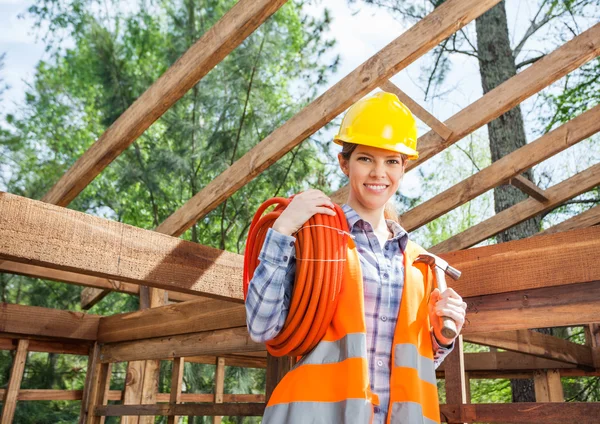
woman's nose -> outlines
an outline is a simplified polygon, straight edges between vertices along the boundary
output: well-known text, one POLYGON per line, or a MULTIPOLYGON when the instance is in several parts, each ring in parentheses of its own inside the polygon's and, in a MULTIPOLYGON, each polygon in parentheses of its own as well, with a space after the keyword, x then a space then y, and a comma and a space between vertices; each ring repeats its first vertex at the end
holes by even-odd
POLYGON ((374 163, 372 169, 371 167, 370 176, 373 177, 381 177, 385 176, 385 168, 383 164, 380 164, 374 163))

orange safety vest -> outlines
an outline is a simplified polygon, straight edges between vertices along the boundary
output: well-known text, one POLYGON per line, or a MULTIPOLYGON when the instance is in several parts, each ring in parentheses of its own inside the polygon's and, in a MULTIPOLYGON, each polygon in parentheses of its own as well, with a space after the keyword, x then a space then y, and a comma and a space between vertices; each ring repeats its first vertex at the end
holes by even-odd
MULTIPOLYGON (((344 280, 337 309, 324 337, 311 352, 301 358, 295 366, 278 384, 268 402, 263 419, 263 424, 290 424, 371 423, 373 418, 373 406, 378 404, 377 396, 371 392, 368 374, 363 284, 359 258, 354 242, 349 238, 347 260, 345 265, 344 280)), ((426 251, 409 240, 404 256, 405 276, 402 300, 395 331, 391 356, 390 401, 387 424, 428 424, 439 423, 440 416, 428 311, 428 302, 432 281, 427 264, 412 264, 418 255, 426 251)))

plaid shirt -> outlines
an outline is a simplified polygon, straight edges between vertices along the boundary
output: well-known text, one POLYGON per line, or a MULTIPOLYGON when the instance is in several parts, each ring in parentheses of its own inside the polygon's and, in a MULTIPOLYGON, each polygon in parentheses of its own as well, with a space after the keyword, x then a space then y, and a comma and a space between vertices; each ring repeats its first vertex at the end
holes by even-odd
MULTIPOLYGON (((385 423, 389 401, 391 352, 395 327, 400 305, 404 280, 403 258, 409 235, 399 224, 391 220, 386 220, 388 227, 393 232, 393 237, 385 242, 383 250, 370 223, 364 220, 349 206, 345 204, 342 208, 346 216, 350 232, 355 238, 363 275, 364 301, 367 335, 367 351, 371 389, 379 396, 380 404, 375 410, 374 424, 385 423)), ((250 283, 246 301, 247 323, 251 338, 259 343, 273 339, 280 331, 285 321, 289 308, 295 273, 295 237, 283 235, 273 230, 269 229, 259 257, 260 262, 250 283)), ((432 333, 432 339, 434 350, 434 360, 436 368, 453 348, 440 347, 432 333)))

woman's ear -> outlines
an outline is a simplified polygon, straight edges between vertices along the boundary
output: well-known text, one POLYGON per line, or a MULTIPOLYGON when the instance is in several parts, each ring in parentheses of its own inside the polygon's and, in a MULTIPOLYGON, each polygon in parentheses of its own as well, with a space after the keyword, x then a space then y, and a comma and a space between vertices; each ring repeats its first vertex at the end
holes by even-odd
POLYGON ((348 161, 343 157, 342 153, 338 153, 338 159, 342 172, 347 176, 349 176, 349 172, 348 161))

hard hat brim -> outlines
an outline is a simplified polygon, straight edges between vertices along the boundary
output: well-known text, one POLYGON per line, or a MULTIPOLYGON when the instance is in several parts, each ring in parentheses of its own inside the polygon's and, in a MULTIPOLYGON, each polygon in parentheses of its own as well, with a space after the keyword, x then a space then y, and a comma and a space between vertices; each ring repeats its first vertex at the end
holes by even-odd
POLYGON ((419 155, 418 151, 412 149, 401 143, 393 143, 388 141, 382 142, 381 138, 360 136, 342 136, 338 134, 333 140, 333 142, 341 146, 343 142, 362 145, 379 148, 407 155, 409 160, 414 160, 418 159, 419 155))

